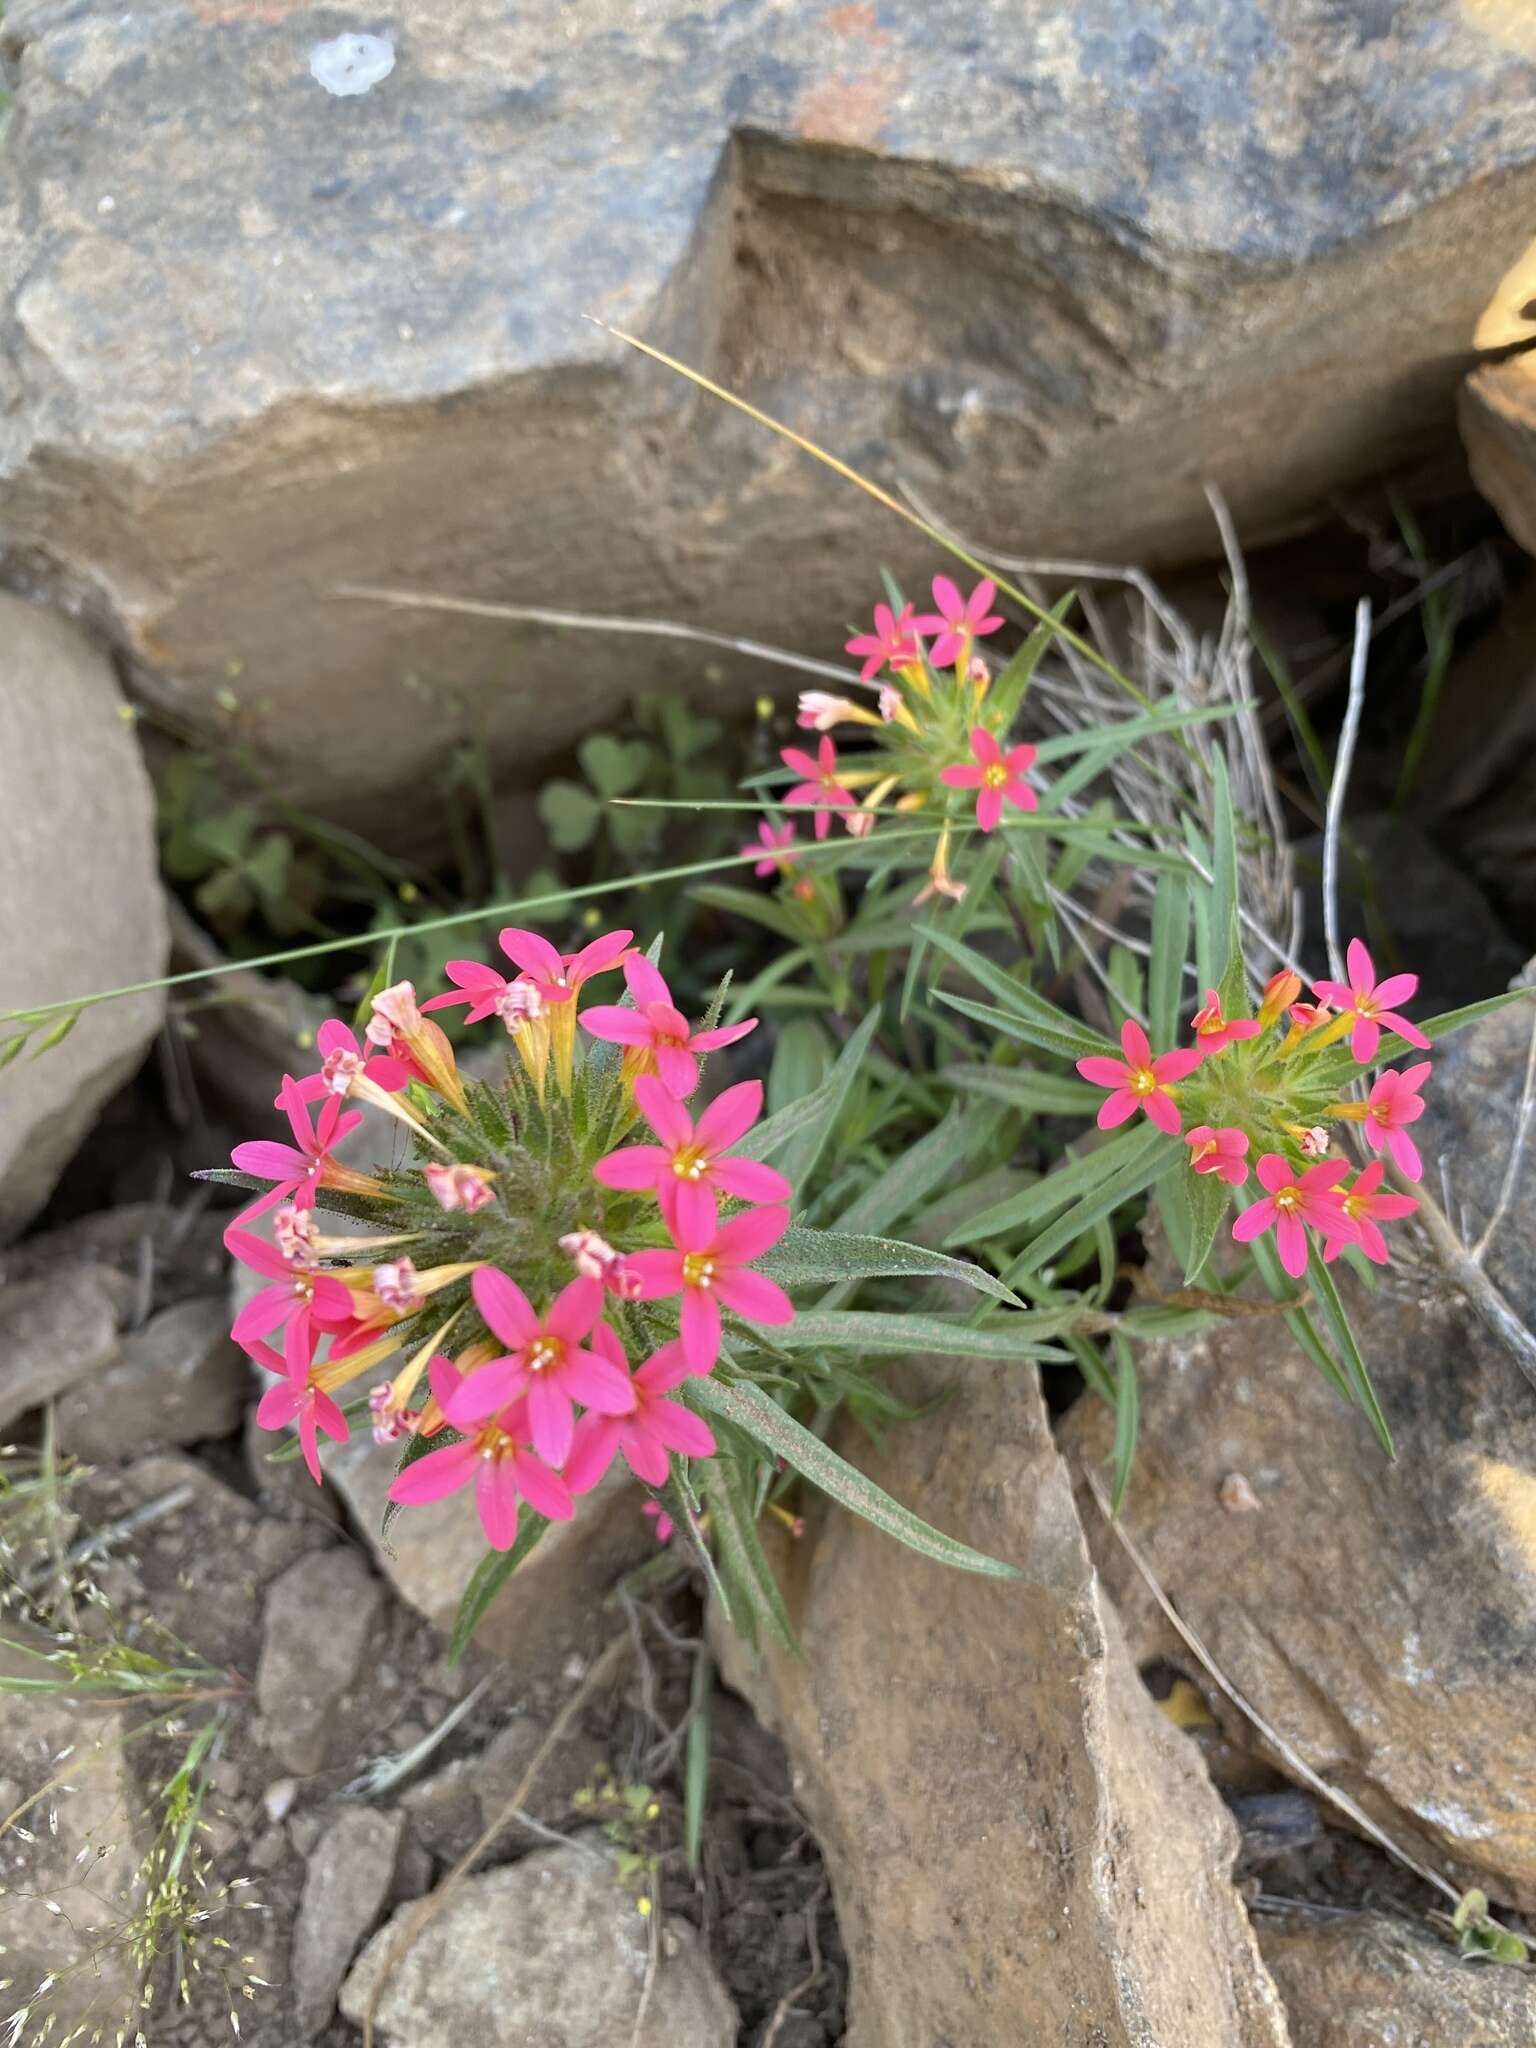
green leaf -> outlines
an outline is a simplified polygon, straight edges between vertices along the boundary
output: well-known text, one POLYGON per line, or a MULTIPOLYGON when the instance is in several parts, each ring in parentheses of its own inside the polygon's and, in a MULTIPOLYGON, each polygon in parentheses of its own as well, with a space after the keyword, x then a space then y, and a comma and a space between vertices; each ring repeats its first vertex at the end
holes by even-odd
POLYGON ((644 781, 652 760, 652 750, 645 740, 621 740, 609 734, 600 733, 584 740, 577 749, 578 760, 593 789, 605 800, 627 795, 644 781))
POLYGON ((839 1503, 920 1554, 951 1567, 1003 1578, 1018 1577, 1017 1569, 985 1555, 935 1529, 911 1513, 799 1423, 759 1389, 745 1382, 727 1386, 716 1379, 695 1380, 691 1390, 700 1405, 732 1421, 839 1503))
POLYGON ((792 1654, 798 1649, 783 1595, 761 1545, 739 1465, 730 1458, 714 1458, 703 1467, 702 1487, 710 1509, 711 1526, 721 1561, 733 1583, 743 1591, 757 1622, 766 1624, 777 1643, 792 1654))
POLYGON ((1082 1231, 1144 1191, 1157 1181, 1179 1155, 1180 1139, 1152 1127, 1150 1140, 1114 1173, 1078 1201, 1026 1247, 1009 1271, 1010 1281, 1034 1273, 1067 1248, 1082 1231))
POLYGON ((925 935, 948 957, 997 998, 1007 1012, 1056 1032, 1063 1040, 1080 1046, 1082 1055, 1097 1052, 1114 1053, 1119 1049, 1109 1040, 1092 1031, 1010 975, 980 953, 953 940, 948 933, 924 927, 925 935))
POLYGON ((1115 1054, 1109 1042, 1089 1033, 1085 1027, 1075 1026, 1068 1030, 993 1006, 979 1003, 944 990, 934 990, 938 1001, 973 1020, 986 1025, 1012 1039, 1072 1061, 1094 1054, 1115 1054))
POLYGON ((1055 1334, 1078 1315, 1076 1306, 1070 1308, 1013 1313, 981 1326, 944 1317, 920 1314, 814 1309, 799 1312, 794 1323, 772 1332, 774 1349, 785 1352, 848 1349, 861 1356, 923 1353, 1011 1362, 1035 1358, 1060 1359, 1060 1355, 1038 1341, 1042 1334, 1055 1334))
POLYGON ((60 1044, 76 1026, 82 1013, 79 1009, 68 1013, 52 1026, 36 1044, 30 1056, 34 1059, 60 1044))
POLYGON ((1519 1002, 1536 1000, 1536 985, 1523 985, 1501 994, 1432 1017, 1419 1026, 1424 1035, 1434 1040, 1443 1038, 1519 1002))
POLYGON ((1185 1256, 1184 1285, 1191 1284, 1205 1265, 1221 1224, 1228 1212, 1229 1204, 1226 1186, 1215 1173, 1197 1174, 1181 1163, 1179 1171, 1183 1174, 1190 1222, 1188 1251, 1185 1256))
POLYGON ((1118 1517, 1129 1480, 1139 1432, 1139 1390, 1132 1347, 1117 1331, 1111 1339, 1116 1362, 1115 1399, 1115 1433, 1112 1454, 1113 1487, 1112 1492, 1112 1513, 1118 1517))
POLYGON ((961 1066, 942 1069, 938 1078, 955 1087, 1014 1107, 1027 1114, 1079 1115, 1096 1111, 1104 1099, 1104 1092, 1083 1081, 1027 1068, 961 1066))
POLYGON ((795 1135, 780 1152, 780 1168, 801 1199, 834 1132, 853 1085, 861 1074, 868 1049, 880 1021, 879 1009, 872 1009, 847 1041, 823 1084, 824 1093, 818 1120, 795 1135))
POLYGON ((1151 1152, 1153 1140, 1165 1136, 1146 1121, 1057 1166, 1050 1174, 971 1219, 945 1242, 953 1244, 1001 1234, 1047 1216, 1071 1202, 1076 1201, 1151 1152))
POLYGON ((918 1246, 881 1237, 792 1227, 774 1248, 758 1262, 760 1269, 787 1289, 806 1284, 881 1277, 954 1280, 1016 1308, 1024 1307, 1015 1294, 981 1267, 918 1246))
POLYGON ((587 788, 570 780, 556 778, 545 784, 538 793, 537 811, 548 832, 551 845, 558 853, 578 852, 589 844, 597 831, 603 807, 587 788))
POLYGON ((451 1635, 448 1652, 450 1662, 457 1662, 467 1649, 489 1605, 507 1581, 532 1552, 550 1525, 546 1518, 524 1505, 519 1518, 518 1534, 512 1547, 505 1551, 490 1550, 470 1577, 460 1601, 451 1635))
POLYGON ((1224 703, 1194 710, 1178 709, 1160 710, 1047 738, 1038 745, 1037 762, 1044 763, 1090 752, 1103 763, 1146 738, 1192 726, 1228 719, 1245 709, 1258 708, 1251 700, 1243 703, 1224 703))
POLYGON ((1154 1048, 1173 1046, 1178 1036, 1183 988, 1183 972, 1188 950, 1189 926, 1189 885, 1184 876, 1165 874, 1159 880, 1153 906, 1148 994, 1149 1028, 1154 1048))
POLYGON ((807 1017, 792 1020, 781 1027, 777 1034, 766 1089, 766 1104, 772 1112, 815 1093, 828 1076, 834 1059, 832 1037, 818 1018, 807 1017))
POLYGON ((1309 1277, 1341 1356, 1351 1392, 1372 1425, 1388 1457, 1395 1457, 1391 1434, 1370 1379, 1332 1273, 1315 1241, 1311 1245, 1309 1277))
POLYGON ((690 1689, 690 1711, 685 1754, 684 1810, 684 1849, 689 1872, 698 1875, 703 1828, 708 1802, 708 1785, 711 1750, 714 1662, 706 1644, 702 1641, 696 1646, 690 1689))
POLYGON ((1051 609, 1048 617, 1035 626, 990 687, 984 702, 988 723, 998 732, 1005 732, 1025 699, 1036 668, 1056 637, 1057 630, 1077 603, 1076 591, 1068 591, 1051 609))
POLYGON ((836 1220, 836 1228, 846 1232, 864 1233, 884 1231, 917 1208, 992 1133, 996 1119, 989 1114, 955 1102, 941 1122, 914 1145, 900 1152, 890 1165, 836 1220))
POLYGON ((1218 981, 1229 967, 1230 934, 1235 931, 1239 894, 1235 823, 1226 760, 1221 748, 1213 752, 1212 766, 1213 780, 1212 801, 1213 813, 1211 931, 1219 951, 1215 964, 1218 981))
POLYGON ((690 892, 696 902, 757 924, 796 945, 803 941, 806 927, 804 918, 791 906, 772 896, 720 884, 706 884, 690 892))

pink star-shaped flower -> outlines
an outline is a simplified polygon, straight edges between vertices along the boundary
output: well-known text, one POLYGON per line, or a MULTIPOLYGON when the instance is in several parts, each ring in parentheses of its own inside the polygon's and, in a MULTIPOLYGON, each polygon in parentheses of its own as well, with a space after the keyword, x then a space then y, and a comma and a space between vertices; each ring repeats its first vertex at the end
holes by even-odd
POLYGON ((1327 1237, 1350 1243, 1359 1241, 1361 1227, 1345 1210, 1336 1184, 1350 1171, 1347 1160, 1333 1160, 1313 1166, 1300 1173, 1281 1155, 1269 1152, 1258 1159, 1255 1172, 1267 1192, 1234 1220, 1231 1235, 1238 1243, 1248 1243, 1273 1227, 1282 1266, 1293 1279, 1306 1272, 1309 1253, 1307 1226, 1313 1227, 1327 1237))
MULTIPOLYGON (((1391 1191, 1380 1191, 1385 1169, 1382 1161, 1374 1160, 1363 1169, 1351 1188, 1341 1196, 1343 1211, 1358 1227, 1360 1248, 1373 1263, 1384 1266, 1389 1260, 1388 1246, 1376 1219, 1396 1220, 1414 1213, 1420 1204, 1413 1198, 1391 1191)), ((1344 1247, 1345 1239, 1334 1237, 1325 1241, 1324 1263, 1330 1263, 1337 1259, 1344 1247)))
POLYGON ((794 862, 785 850, 796 841, 796 828, 789 820, 777 827, 765 819, 758 825, 758 844, 747 843, 739 849, 743 858, 761 853, 754 866, 754 875, 761 878, 792 871, 794 862))
POLYGON ((674 1003, 668 985, 654 964, 642 955, 631 955, 624 965, 625 976, 635 1007, 593 1006, 580 1017, 581 1026, 595 1037, 624 1046, 648 1058, 665 1088, 680 1100, 690 1096, 699 1083, 698 1056, 740 1040, 757 1026, 755 1017, 734 1025, 699 1031, 693 1029, 674 1003))
POLYGON ((1098 1128, 1111 1129, 1128 1120, 1139 1107, 1162 1130, 1177 1136, 1182 1122, 1175 1098, 1168 1092, 1170 1085, 1186 1078, 1200 1063, 1202 1055, 1197 1048, 1181 1048, 1153 1057, 1145 1030, 1132 1020, 1126 1020, 1120 1032, 1124 1061, 1097 1054, 1077 1061, 1077 1071, 1089 1082, 1113 1090, 1098 1112, 1098 1128))
POLYGON ((1001 615, 988 613, 996 594, 995 582, 988 577, 975 586, 968 598, 963 598, 956 584, 949 577, 936 576, 931 584, 937 615, 925 615, 913 621, 916 632, 938 634, 929 655, 935 669, 950 667, 968 656, 971 643, 1000 629, 1005 622, 1001 615))
POLYGON ((378 1192, 378 1184, 369 1177, 339 1167, 332 1156, 333 1147, 364 1121, 361 1110, 343 1111, 341 1097, 328 1094, 316 1120, 312 1121, 299 1082, 286 1075, 277 1102, 287 1115, 294 1142, 293 1146, 262 1140, 241 1143, 231 1150, 231 1163, 241 1171, 278 1184, 278 1189, 259 1206, 267 1206, 290 1195, 296 1207, 313 1206, 319 1185, 347 1185, 364 1192, 378 1192))
POLYGON ((623 1190, 654 1189, 674 1238, 681 1227, 694 1237, 709 1237, 717 1220, 716 1193, 756 1204, 789 1202, 793 1191, 784 1176, 762 1162, 722 1156, 748 1131, 762 1108, 763 1084, 755 1080, 729 1087, 704 1110, 695 1126, 685 1107, 658 1080, 646 1076, 635 1081, 635 1100, 660 1141, 659 1145, 625 1145, 597 1162, 593 1172, 600 1185, 623 1190))
POLYGON ((574 1402, 614 1415, 628 1412, 635 1403, 627 1374, 587 1344, 603 1309, 603 1289, 597 1282, 580 1277, 565 1286, 541 1319, 520 1287, 498 1268, 481 1266, 470 1282, 475 1302, 492 1333, 508 1347, 508 1354, 478 1367, 457 1396, 458 1427, 487 1418, 521 1395, 526 1395, 531 1440, 540 1457, 551 1467, 562 1466, 569 1451, 574 1427, 574 1402))
POLYGON ((874 607, 874 632, 856 636, 845 643, 845 651, 864 658, 860 679, 868 683, 888 663, 897 668, 917 663, 921 658, 921 648, 914 631, 912 604, 905 604, 899 618, 889 605, 881 603, 874 607))
POLYGON ((1232 1042, 1252 1039, 1260 1034, 1261 1026, 1257 1020, 1227 1020, 1223 1015, 1221 1001, 1217 990, 1208 988, 1206 1004, 1193 1016, 1192 1027, 1196 1035, 1196 1045, 1203 1058, 1220 1053, 1232 1042))
POLYGON ((433 1358, 429 1370, 431 1389, 449 1424, 465 1433, 463 1440, 427 1453, 402 1469, 389 1488, 389 1500, 405 1505, 423 1504, 474 1484, 478 1514, 487 1540, 498 1551, 509 1550, 516 1540, 519 1498, 551 1520, 569 1520, 575 1512, 569 1487, 557 1472, 551 1471, 533 1447, 530 1401, 521 1397, 486 1411, 480 1381, 491 1366, 464 1375, 444 1356, 433 1358))
POLYGON ((711 1372, 720 1353, 722 1304, 748 1321, 774 1325, 792 1322, 795 1311, 788 1297, 776 1283, 746 1268, 779 1241, 790 1222, 788 1209, 775 1207, 750 1210, 708 1233, 676 1230, 678 1249, 640 1251, 631 1255, 627 1264, 637 1278, 639 1300, 655 1300, 682 1293, 680 1324, 682 1352, 690 1370, 704 1376, 711 1372))
POLYGON ((799 748, 787 747, 781 750, 781 758, 787 767, 806 779, 787 790, 783 800, 788 806, 811 807, 817 812, 814 829, 817 840, 824 840, 830 831, 832 810, 856 809, 856 797, 837 780, 837 761, 835 745, 830 736, 822 736, 815 759, 799 748))
POLYGON ((970 734, 974 762, 951 765, 941 770, 940 781, 949 788, 977 790, 977 822, 982 832, 993 832, 1001 818, 1004 802, 1029 813, 1035 810, 1039 801, 1034 790, 1024 778, 1036 757, 1037 749, 1026 742, 1015 746, 1004 755, 995 736, 979 725, 970 734))
POLYGON ((1412 998, 1418 987, 1418 976, 1398 973, 1378 982, 1371 954, 1360 940, 1352 939, 1346 951, 1348 984, 1323 979, 1314 984, 1315 992, 1340 1011, 1355 1017, 1350 1043, 1355 1058, 1363 1064, 1375 1058, 1383 1026, 1390 1029, 1418 1049, 1427 1050, 1431 1044, 1426 1036, 1397 1012, 1395 1006, 1412 998))
POLYGON ((1190 1150, 1190 1164, 1197 1174, 1215 1174, 1225 1183, 1235 1186, 1245 1184, 1249 1171, 1246 1156, 1249 1146, 1248 1134, 1237 1128, 1229 1126, 1215 1129, 1207 1125, 1200 1125, 1185 1133, 1185 1141, 1190 1150))
POLYGON ((1400 1171, 1411 1180, 1421 1181, 1423 1170, 1421 1155, 1404 1127, 1418 1120, 1423 1115, 1424 1101, 1417 1091, 1433 1068, 1426 1060, 1401 1071, 1389 1069, 1379 1074, 1372 1086, 1366 1109, 1365 1136, 1373 1151, 1387 1150, 1400 1171))
POLYGON ((631 1382, 637 1400, 633 1412, 620 1418, 588 1412, 577 1424, 572 1448, 563 1475, 573 1495, 585 1494, 599 1483, 617 1454, 621 1454, 635 1476, 655 1488, 665 1484, 670 1472, 669 1453, 675 1451, 686 1457, 709 1457, 716 1449, 715 1437, 701 1418, 669 1397, 691 1372, 680 1342, 665 1344, 633 1374, 631 1382))

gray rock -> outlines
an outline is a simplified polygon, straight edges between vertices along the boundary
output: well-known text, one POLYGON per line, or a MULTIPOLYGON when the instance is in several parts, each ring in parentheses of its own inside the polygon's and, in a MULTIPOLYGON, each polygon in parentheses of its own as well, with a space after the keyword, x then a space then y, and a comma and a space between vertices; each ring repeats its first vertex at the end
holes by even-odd
MULTIPOLYGON (((164 970, 168 938, 158 879, 151 790, 112 670, 101 654, 69 623, 7 596, 0 597, 0 771, 0 898, 7 906, 6 943, 0 950, 0 1010, 23 1008, 152 979, 164 970)), ((64 1041, 37 1058, 25 1054, 0 1077, 0 1241, 14 1235, 44 1203, 107 1096, 132 1074, 163 1016, 163 995, 145 994, 88 1009, 64 1041)), ((0 268, 4 261, 3 205, 0 201, 0 268)))
MULTIPOLYGON (((455 1862, 502 1813, 548 1730, 541 1718, 524 1714, 511 1719, 480 1753, 453 1761, 407 1790, 402 1799, 417 1837, 443 1862, 455 1862)), ((576 1729, 560 1743, 541 1772, 526 1805, 531 1817, 547 1826, 560 1826, 573 1813, 575 1792, 592 1782, 604 1757, 603 1747, 576 1729)), ((513 1820, 495 1842, 495 1853, 503 1856, 536 1843, 537 1835, 513 1820)))
POLYGON ((401 1817, 354 1806, 342 1811, 325 1831, 311 1855, 293 1938, 291 1980, 296 2025, 303 2040, 312 2039, 332 2016, 341 1982, 361 1941, 373 1928, 391 1891, 402 1826, 401 1817))
MULTIPOLYGON (((486 1610, 475 1641, 493 1656, 507 1660, 524 1687, 555 1676, 570 1655, 590 1652, 608 1630, 599 1602, 616 1578, 655 1547, 649 1524, 640 1513, 638 1488, 617 1472, 583 1500, 573 1521, 554 1524, 486 1610)), ((464 1493, 402 1511, 392 1521, 387 1545, 382 1536, 388 1489, 398 1463, 398 1448, 376 1446, 366 1429, 357 1428, 350 1442, 326 1452, 325 1469, 356 1525, 374 1546, 376 1565, 408 1604, 444 1631, 452 1629, 462 1593, 488 1548, 470 1497, 464 1493)))
POLYGON ((86 1460, 99 1461, 135 1456, 152 1446, 185 1445, 229 1435, 238 1425, 252 1376, 246 1359, 229 1338, 229 1320, 225 1300, 216 1296, 192 1299, 166 1309, 123 1339, 118 1360, 88 1383, 76 1385, 58 1404, 57 1423, 61 1446, 86 1460))
POLYGON ((395 68, 364 96, 333 99, 309 75, 308 53, 338 25, 321 0, 145 0, 125 15, 54 0, 11 0, 4 29, 18 96, 0 192, 0 351, 12 387, 0 423, 5 528, 19 561, 92 598, 158 702, 221 731, 233 673, 241 732, 272 757, 296 800, 380 811, 436 750, 481 727, 503 760, 560 745, 640 686, 725 681, 743 698, 763 677, 739 659, 405 610, 335 595, 359 580, 536 604, 650 613, 830 652, 886 560, 907 582, 932 565, 930 550, 865 499, 611 342, 581 316, 629 323, 888 480, 908 479, 956 524, 1024 550, 1162 561, 1215 551, 1203 481, 1218 478, 1248 540, 1301 523, 1343 485, 1444 443, 1472 324, 1530 231, 1536 69, 1500 7, 1431 0, 1336 8, 1279 0, 1059 7, 1058 0, 914 0, 793 10, 766 0, 591 1, 573 38, 567 10, 448 0, 393 33, 395 68), (452 678, 463 714, 411 689, 422 676, 452 678))
MULTIPOLYGON (((1397 1446, 1389 1463, 1361 1414, 1338 1397, 1274 1319, 1244 1320, 1140 1353, 1142 1400, 1137 1464, 1123 1512, 1124 1525, 1222 1672, 1317 1773, 1351 1793, 1394 1838, 1441 1871, 1527 1910, 1536 1906, 1530 1730, 1536 1714, 1536 1405, 1520 1369, 1429 1263, 1388 1268, 1369 1292, 1339 1267, 1341 1291, 1397 1446), (1261 1512, 1232 1515, 1218 1505, 1223 1479, 1234 1470, 1248 1475, 1261 1512)), ((1437 1046, 1418 1139, 1433 1190, 1441 1160, 1475 1237, 1500 1185, 1536 1010, 1536 999, 1474 1025, 1437 1046)), ((1526 1170, 1486 1255, 1486 1271, 1527 1323, 1536 1315, 1536 1177, 1526 1170)), ((1089 1533, 1137 1658, 1188 1660, 1133 1569, 1090 1507, 1089 1533)), ((1063 1443, 1084 1467, 1102 1467, 1114 1430, 1099 1404, 1080 1403, 1063 1422, 1063 1443)), ((1252 1730, 1214 1701, 1232 1740, 1254 1746, 1252 1730)))
MULTIPOLYGON (((674 1920, 662 1932, 662 1954, 643 2028, 632 2034, 647 1974, 648 1932, 631 1896, 620 1886, 610 1854, 583 1844, 546 1850, 459 1883, 386 1980, 376 2015, 386 2048, 502 2048, 513 2042, 537 2043, 539 2048, 610 2048, 633 2040, 636 2048, 736 2048, 737 2016, 690 1926, 674 1920)), ((367 2008, 395 1939, 417 1910, 408 1905, 369 1945, 342 1989, 341 2011, 356 2022, 367 2008)))
POLYGON ((1528 1972, 1464 1959, 1431 1931, 1382 1913, 1368 1912, 1340 1920, 1313 1921, 1265 1916, 1256 1922, 1260 1947, 1288 2008, 1294 2048, 1536 2048, 1536 2000, 1528 1972))
POLYGON ((0 1431, 10 1426, 30 1409, 55 1398, 77 1382, 91 1380, 118 1356, 117 1309, 109 1292, 92 1268, 5 1287, 0 1296, 0 1431))
MULTIPOLYGON (((775 1543, 777 1571, 803 1656, 769 1652, 755 1675, 730 1651, 722 1675, 747 1693, 787 1746, 793 1784, 826 1853, 850 1969, 849 2048, 996 2048, 1003 2043, 1088 2043, 1115 2048, 1287 2048, 1285 2020, 1230 1876, 1238 1835, 1191 1745, 1168 1722, 1141 1683, 1090 1562, 1065 1467, 1055 1451, 1033 1367, 968 1367, 957 1398, 893 1432, 879 1456, 851 1431, 843 1447, 887 1490, 936 1526, 1019 1568, 1007 1583, 927 1564, 850 1513, 817 1506, 805 1539, 775 1543)), ((908 1367, 902 1389, 916 1401, 956 1390, 949 1362, 908 1367)))
POLYGON ((268 1746, 280 1764, 305 1775, 322 1767, 336 1738, 346 1732, 331 1725, 335 1708, 358 1674, 383 1602, 382 1589, 357 1551, 333 1546, 301 1557, 269 1588, 265 1608, 265 1633, 257 1677, 257 1696, 268 1746))

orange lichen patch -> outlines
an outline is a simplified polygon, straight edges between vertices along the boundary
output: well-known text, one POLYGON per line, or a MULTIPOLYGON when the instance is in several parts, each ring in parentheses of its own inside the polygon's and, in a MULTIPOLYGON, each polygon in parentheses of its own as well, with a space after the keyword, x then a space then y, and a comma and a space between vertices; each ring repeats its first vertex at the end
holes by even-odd
POLYGON ((861 36, 874 44, 889 42, 889 32, 879 29, 876 10, 873 5, 842 5, 829 10, 823 17, 824 26, 831 34, 842 37, 861 36))
POLYGON ((1526 56, 1536 56, 1536 11, 1527 0, 1461 0, 1461 11, 1465 20, 1502 47, 1526 56))
POLYGON ((1536 1476, 1504 1461, 1484 1456, 1478 1458, 1476 1468, 1478 1481, 1485 1499, 1497 1515, 1505 1531, 1529 1568, 1536 1570, 1536 1476))
POLYGON ((867 147, 877 144, 890 102, 900 87, 905 76, 902 66, 893 64, 874 68, 852 77, 831 78, 810 86, 797 103, 794 116, 797 133, 808 141, 867 147))

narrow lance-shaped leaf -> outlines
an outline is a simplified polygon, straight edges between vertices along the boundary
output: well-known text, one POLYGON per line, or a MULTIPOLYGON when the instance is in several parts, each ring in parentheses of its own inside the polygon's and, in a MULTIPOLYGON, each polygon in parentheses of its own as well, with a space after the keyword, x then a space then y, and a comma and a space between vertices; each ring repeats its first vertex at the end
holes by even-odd
POLYGON ((762 1271, 788 1289, 805 1284, 883 1277, 915 1279, 929 1278, 958 1281, 1018 1309, 1024 1307, 1016 1295, 982 1267, 925 1248, 882 1237, 792 1227, 772 1250, 758 1262, 762 1271))
POLYGON ((1017 1568, 991 1558, 923 1522, 786 1413, 761 1390, 747 1383, 730 1385, 712 1379, 696 1381, 691 1390, 699 1405, 728 1418, 835 1500, 918 1553, 951 1567, 1002 1578, 1018 1577, 1017 1568))
POLYGON ((459 1603, 449 1645, 449 1660, 455 1663, 462 1657, 491 1602, 544 1536, 549 1524, 545 1517, 524 1506, 519 1518, 518 1532, 512 1547, 505 1551, 489 1551, 472 1574, 459 1603))

